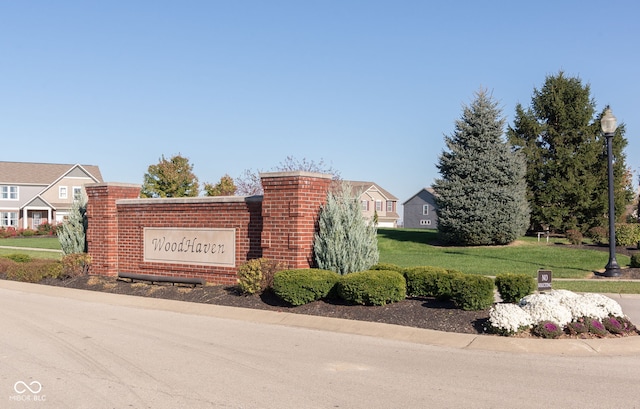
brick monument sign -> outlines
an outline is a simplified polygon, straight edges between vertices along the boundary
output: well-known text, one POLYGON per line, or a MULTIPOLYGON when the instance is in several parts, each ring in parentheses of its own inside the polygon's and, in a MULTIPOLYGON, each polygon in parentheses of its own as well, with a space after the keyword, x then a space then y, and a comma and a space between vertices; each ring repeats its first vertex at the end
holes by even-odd
POLYGON ((260 175, 264 192, 263 196, 241 196, 177 198, 139 198, 141 186, 121 183, 101 183, 87 185, 87 234, 88 252, 92 260, 90 274, 115 276, 119 273, 144 274, 169 277, 198 278, 217 284, 236 284, 238 266, 248 260, 262 257, 281 262, 291 268, 308 268, 314 265, 313 244, 320 208, 325 203, 331 180, 330 175, 299 171, 289 172, 264 173, 260 175))

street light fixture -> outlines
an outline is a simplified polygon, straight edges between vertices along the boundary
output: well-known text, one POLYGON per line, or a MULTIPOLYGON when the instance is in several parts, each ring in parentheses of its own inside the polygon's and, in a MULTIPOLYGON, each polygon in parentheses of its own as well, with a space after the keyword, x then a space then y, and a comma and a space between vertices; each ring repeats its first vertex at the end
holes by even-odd
POLYGON ((614 190, 613 157, 612 150, 612 146, 614 134, 617 127, 617 118, 612 114, 611 109, 607 107, 604 115, 601 119, 601 128, 607 141, 608 171, 608 189, 609 211, 609 260, 605 268, 604 276, 609 277, 616 277, 621 275, 621 271, 616 259, 615 250, 616 252, 615 223, 614 190))

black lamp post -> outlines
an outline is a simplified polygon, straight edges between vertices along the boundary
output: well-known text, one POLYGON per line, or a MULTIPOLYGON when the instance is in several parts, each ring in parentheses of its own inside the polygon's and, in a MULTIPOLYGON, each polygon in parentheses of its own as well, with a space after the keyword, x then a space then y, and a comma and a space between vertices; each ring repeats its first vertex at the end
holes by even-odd
POLYGON ((604 276, 609 277, 616 277, 621 275, 621 271, 616 259, 615 250, 616 252, 615 223, 614 190, 613 159, 612 146, 614 134, 617 127, 617 122, 616 118, 612 113, 608 106, 604 115, 601 119, 601 127, 607 142, 608 170, 608 189, 609 211, 609 261, 605 268, 604 276))

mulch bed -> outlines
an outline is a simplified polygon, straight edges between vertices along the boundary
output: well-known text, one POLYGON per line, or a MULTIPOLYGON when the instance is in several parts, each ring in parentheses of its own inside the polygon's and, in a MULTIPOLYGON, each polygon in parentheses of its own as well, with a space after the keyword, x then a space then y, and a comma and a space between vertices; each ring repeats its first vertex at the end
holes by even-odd
MULTIPOLYGON (((434 298, 422 297, 408 298, 402 301, 383 306, 350 305, 339 300, 325 301, 316 301, 305 305, 293 307, 287 304, 270 292, 259 295, 241 295, 234 286, 207 285, 194 288, 190 286, 165 284, 152 284, 141 282, 132 283, 128 281, 111 277, 87 276, 81 276, 65 280, 47 279, 42 284, 128 295, 141 296, 192 302, 302 314, 375 322, 442 331, 471 334, 488 334, 489 310, 473 311, 465 311, 456 307, 451 301, 441 301, 434 298)), ((640 279, 640 269, 623 269, 623 276, 615 279, 640 279)))

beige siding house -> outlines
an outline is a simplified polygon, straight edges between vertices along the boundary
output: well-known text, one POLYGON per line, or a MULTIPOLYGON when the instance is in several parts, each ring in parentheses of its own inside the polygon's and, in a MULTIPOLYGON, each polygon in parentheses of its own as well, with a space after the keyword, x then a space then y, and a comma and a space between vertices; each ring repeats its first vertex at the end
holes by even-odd
POLYGON ((378 227, 396 228, 399 218, 397 211, 397 203, 398 199, 393 195, 375 183, 371 182, 353 181, 345 181, 351 186, 354 192, 359 198, 362 208, 363 216, 368 220, 374 219, 377 214, 378 227))
POLYGON ((103 182, 99 167, 91 165, 80 165, 0 161, 0 228, 13 227, 19 229, 37 229, 39 225, 45 223, 56 224, 62 222, 68 214, 74 201, 84 193, 84 185, 90 183, 98 183, 103 182))

